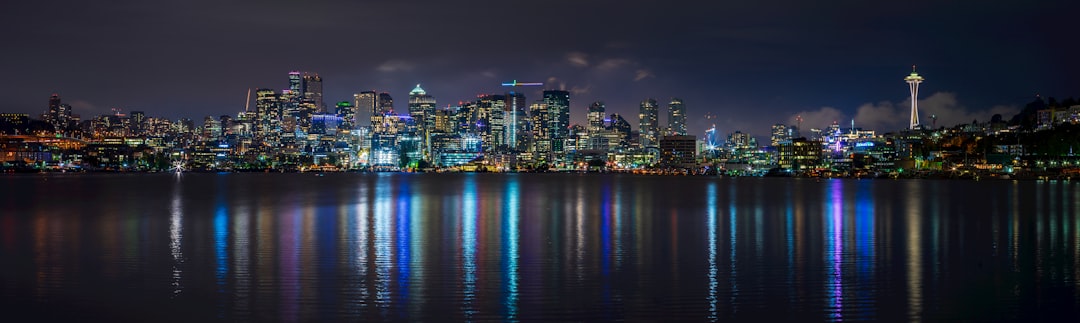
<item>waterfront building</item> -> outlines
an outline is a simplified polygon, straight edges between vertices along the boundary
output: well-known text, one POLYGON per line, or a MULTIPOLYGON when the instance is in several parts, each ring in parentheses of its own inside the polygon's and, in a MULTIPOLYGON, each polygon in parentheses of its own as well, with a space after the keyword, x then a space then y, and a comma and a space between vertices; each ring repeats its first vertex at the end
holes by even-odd
POLYGON ((794 139, 780 143, 778 147, 778 163, 780 168, 798 171, 809 171, 813 170, 820 165, 821 159, 821 141, 809 140, 805 138, 794 138, 794 139))
POLYGON ((432 135, 431 139, 434 155, 433 161, 436 166, 443 167, 449 167, 463 165, 480 157, 483 151, 481 138, 475 134, 459 134, 437 133, 432 135))
POLYGON ((673 168, 692 168, 696 167, 696 158, 697 154, 696 147, 696 137, 689 135, 675 135, 673 136, 664 136, 660 138, 659 146, 660 150, 660 165, 664 167, 673 168))

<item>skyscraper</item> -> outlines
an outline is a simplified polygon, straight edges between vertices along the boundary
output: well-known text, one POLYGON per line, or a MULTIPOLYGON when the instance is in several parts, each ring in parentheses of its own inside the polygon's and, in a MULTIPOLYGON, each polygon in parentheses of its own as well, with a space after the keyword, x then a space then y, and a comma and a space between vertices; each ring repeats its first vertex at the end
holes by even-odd
POLYGON ((261 140, 273 142, 272 138, 279 132, 281 117, 281 107, 278 95, 273 89, 258 89, 256 92, 256 120, 255 125, 256 137, 261 140))
POLYGON ((303 90, 303 84, 301 74, 299 71, 292 71, 288 73, 289 85, 288 90, 297 95, 303 95, 304 91, 303 90))
POLYGON ((429 159, 431 155, 430 148, 430 134, 434 131, 435 125, 435 115, 436 101, 433 96, 429 95, 417 84, 415 88, 409 93, 408 110, 415 123, 418 128, 418 134, 421 139, 421 150, 424 156, 429 159))
POLYGON ((484 146, 484 151, 492 151, 492 149, 505 149, 507 147, 507 121, 506 96, 502 95, 489 94, 480 96, 475 103, 476 115, 476 132, 479 134, 484 146))
POLYGON ((551 137, 552 152, 564 152, 563 141, 569 137, 570 133, 569 128, 570 112, 569 114, 570 98, 570 92, 562 90, 545 90, 543 93, 543 99, 548 111, 548 119, 546 120, 548 130, 551 137))
POLYGON ((358 106, 362 105, 367 106, 366 100, 371 99, 371 113, 370 120, 373 133, 380 127, 385 120, 386 116, 393 113, 393 101, 389 94, 384 92, 376 94, 376 93, 372 91, 370 92, 362 92, 361 95, 364 101, 359 103, 358 106))
POLYGON ((131 133, 136 136, 140 136, 145 135, 147 129, 146 125, 147 123, 145 113, 144 111, 131 111, 130 115, 131 125, 131 133))
POLYGON ((605 126, 605 106, 603 102, 597 101, 591 104, 588 108, 587 119, 588 125, 586 129, 587 139, 587 145, 588 149, 607 149, 607 143, 602 139, 605 126))
POLYGON ((510 151, 520 151, 525 149, 522 143, 525 137, 524 135, 527 125, 528 115, 526 111, 526 96, 522 93, 510 91, 506 95, 506 102, 505 106, 506 112, 505 116, 506 130, 506 143, 510 151))
POLYGON ((390 94, 385 92, 383 92, 378 94, 377 101, 377 112, 380 114, 390 114, 394 113, 393 100, 390 94))
POLYGON ((49 99, 48 109, 46 113, 48 121, 53 121, 50 119, 56 118, 60 111, 61 100, 59 95, 57 93, 53 93, 49 99))
POLYGON ((611 131, 619 135, 620 139, 624 142, 628 142, 631 136, 632 128, 629 122, 624 119, 619 113, 614 113, 609 116, 610 121, 609 126, 611 131))
POLYGON ((543 100, 536 100, 530 107, 529 111, 532 133, 532 137, 531 148, 534 154, 534 158, 539 161, 548 161, 548 155, 551 151, 551 138, 548 120, 550 116, 547 105, 543 100))
POLYGON ((772 125, 771 129, 770 144, 772 146, 778 146, 791 140, 789 126, 779 123, 772 125))
POLYGON ((326 107, 324 103, 323 94, 322 78, 317 74, 312 74, 304 73, 302 80, 303 93, 304 98, 313 102, 316 108, 316 113, 321 114, 326 112, 326 107))
POLYGON ((354 123, 356 111, 356 107, 347 101, 341 101, 336 104, 336 109, 335 114, 342 119, 339 125, 339 129, 344 129, 351 130, 356 128, 354 123))
POLYGON ((672 98, 669 104, 669 113, 668 115, 669 131, 671 135, 682 136, 687 135, 686 114, 684 103, 681 99, 676 98, 672 98))
POLYGON ((55 93, 50 96, 48 110, 42 115, 42 119, 53 126, 56 132, 63 132, 68 128, 72 119, 71 106, 62 103, 59 95, 55 93))
POLYGON ((600 101, 596 101, 591 104, 588 109, 587 122, 588 120, 588 126, 587 130, 590 135, 601 132, 604 128, 605 110, 605 104, 600 101))
POLYGON ((362 121, 362 114, 368 116, 369 125, 373 126, 376 121, 377 101, 377 94, 373 91, 363 91, 364 92, 354 94, 355 109, 356 107, 357 114, 353 121, 356 125, 360 125, 362 121))
POLYGON ((914 130, 921 127, 919 120, 917 102, 918 88, 920 83, 924 81, 923 77, 916 73, 914 64, 913 66, 911 74, 904 79, 909 84, 910 92, 911 110, 910 121, 910 125, 909 129, 914 130))
POLYGON ((640 105, 639 122, 639 134, 642 147, 656 147, 658 144, 659 126, 658 121, 659 115, 657 102, 653 99, 649 98, 642 101, 640 105))
POLYGON ((436 102, 433 96, 427 94, 420 86, 418 83, 415 88, 409 93, 408 109, 409 115, 415 119, 418 126, 421 126, 426 131, 433 127, 433 123, 428 123, 427 121, 434 113, 436 102))

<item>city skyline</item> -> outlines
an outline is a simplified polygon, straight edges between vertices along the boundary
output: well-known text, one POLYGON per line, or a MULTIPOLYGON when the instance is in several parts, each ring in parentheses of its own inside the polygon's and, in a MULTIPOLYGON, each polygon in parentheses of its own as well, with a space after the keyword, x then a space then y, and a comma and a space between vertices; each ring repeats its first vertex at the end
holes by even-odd
MULTIPOLYGON (((2 19, 7 30, 17 30, 4 57, 15 77, 4 79, 3 111, 38 115, 47 108, 42 102, 52 93, 60 93, 79 115, 97 115, 118 108, 171 118, 197 118, 242 110, 248 88, 286 88, 279 75, 289 70, 310 71, 324 78, 325 103, 351 101, 354 94, 374 89, 402 98, 417 82, 442 103, 466 101, 481 93, 504 93, 501 83, 512 80, 547 83, 544 89, 565 89, 571 92, 571 124, 585 124, 588 104, 603 100, 609 113, 637 116, 641 100, 652 97, 664 103, 674 96, 685 100, 689 133, 700 136, 715 123, 720 134, 740 130, 765 138, 772 123, 794 124, 793 116, 802 115, 804 127, 826 127, 831 120, 874 127, 907 123, 906 94, 901 78, 912 63, 932 81, 925 84, 919 105, 923 119, 935 113, 941 125, 989 119, 993 113, 1012 114, 1036 95, 1068 97, 1078 85, 1076 77, 1060 71, 1076 70, 1076 62, 1067 59, 1069 28, 1063 19, 1042 19, 1051 12, 1066 12, 1074 4, 1049 2, 987 5, 974 8, 960 4, 922 3, 895 5, 831 4, 722 4, 653 6, 625 1, 617 5, 564 3, 518 3, 508 15, 484 15, 498 4, 481 3, 468 6, 437 3, 383 4, 230 4, 153 6, 114 4, 96 6, 57 2, 12 4, 2 19), (359 10, 381 13, 361 20, 347 14, 359 10), (370 35, 370 42, 357 42, 354 35, 370 35), (680 17, 678 24, 668 22, 666 17, 680 17)), ((528 98, 540 98, 540 89, 523 89, 528 98)), ((406 110, 404 99, 394 109, 406 110)))

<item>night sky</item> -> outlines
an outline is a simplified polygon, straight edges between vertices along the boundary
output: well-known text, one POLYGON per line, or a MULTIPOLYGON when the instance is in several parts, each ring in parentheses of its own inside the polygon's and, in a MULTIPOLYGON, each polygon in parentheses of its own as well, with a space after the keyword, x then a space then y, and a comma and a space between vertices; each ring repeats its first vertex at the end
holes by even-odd
MULTIPOLYGON (((622 113, 636 128, 639 101, 650 96, 663 103, 675 96, 685 100, 692 134, 699 135, 712 123, 721 134, 739 130, 764 137, 772 123, 795 123, 794 115, 804 116, 803 128, 823 127, 835 120, 884 132, 906 126, 908 86, 903 81, 914 63, 926 80, 921 89, 923 124, 930 124, 929 114, 938 114, 938 126, 987 119, 995 112, 1010 117, 1037 94, 1058 97, 1080 96, 1080 27, 1075 18, 1080 6, 1072 1, 827 1, 598 1, 42 1, 5 1, 0 7, 0 22, 5 32, 0 53, 6 74, 0 81, 0 112, 42 114, 51 93, 59 93, 83 118, 108 112, 110 108, 145 111, 150 116, 196 118, 241 112, 248 88, 286 89, 289 70, 316 72, 324 78, 326 103, 352 99, 352 93, 371 89, 391 92, 397 109, 405 110, 407 93, 418 82, 444 106, 471 99, 481 93, 502 93, 504 81, 545 82, 547 88, 570 89, 572 122, 583 123, 587 104, 602 99, 610 112, 622 113)), ((524 90, 530 101, 539 98, 540 88, 524 90)))

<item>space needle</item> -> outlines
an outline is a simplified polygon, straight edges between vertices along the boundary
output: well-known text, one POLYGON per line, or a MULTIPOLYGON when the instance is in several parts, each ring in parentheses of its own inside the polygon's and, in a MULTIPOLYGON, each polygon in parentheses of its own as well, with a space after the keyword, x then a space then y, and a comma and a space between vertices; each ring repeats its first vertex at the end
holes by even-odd
POLYGON ((911 74, 907 76, 904 80, 909 84, 911 97, 911 106, 910 125, 909 129, 914 130, 918 129, 920 126, 917 103, 918 88, 919 84, 923 82, 924 78, 915 71, 915 65, 913 65, 911 74))

